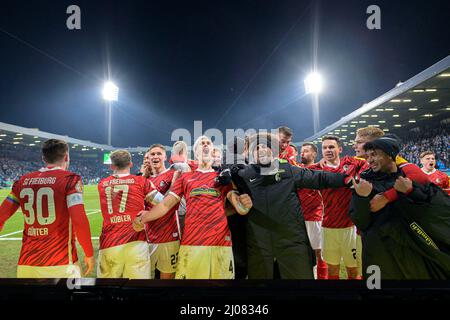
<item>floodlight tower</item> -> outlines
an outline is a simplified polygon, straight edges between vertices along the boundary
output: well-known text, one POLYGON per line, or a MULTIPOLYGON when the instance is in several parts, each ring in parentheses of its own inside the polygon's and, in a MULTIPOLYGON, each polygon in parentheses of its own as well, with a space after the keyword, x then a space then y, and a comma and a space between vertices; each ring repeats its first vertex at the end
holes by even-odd
POLYGON ((322 93, 323 87, 323 81, 321 75, 317 72, 312 72, 305 78, 304 82, 306 94, 312 94, 313 104, 313 117, 314 133, 318 132, 320 127, 319 122, 319 95, 321 91, 322 93))
POLYGON ((114 101, 118 101, 118 97, 119 89, 113 82, 109 81, 106 81, 103 87, 102 94, 104 100, 107 101, 108 105, 108 145, 111 145, 111 141, 112 111, 112 105, 114 101))

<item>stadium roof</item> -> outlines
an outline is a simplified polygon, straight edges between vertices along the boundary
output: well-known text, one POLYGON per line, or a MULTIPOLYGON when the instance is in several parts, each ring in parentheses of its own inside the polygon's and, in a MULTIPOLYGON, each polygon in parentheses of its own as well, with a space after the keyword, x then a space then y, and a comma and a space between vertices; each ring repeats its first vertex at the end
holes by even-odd
MULTIPOLYGON (((66 136, 49 133, 32 128, 27 128, 0 122, 0 143, 8 143, 16 145, 21 145, 33 147, 39 147, 43 141, 50 138, 65 140, 69 145, 72 152, 86 152, 84 153, 95 152, 112 151, 118 149, 112 146, 102 144, 94 143, 90 141, 82 140, 66 136)), ((133 148, 124 148, 133 153, 144 153, 149 147, 135 147, 133 148)))
POLYGON ((90 141, 87 141, 41 131, 38 129, 27 128, 0 122, 0 142, 4 142, 14 144, 19 144, 27 146, 37 146, 41 144, 42 140, 51 138, 64 140, 70 145, 72 149, 76 149, 78 151, 90 151, 94 150, 101 151, 105 150, 109 151, 114 149, 113 147, 106 145, 94 143, 90 141))
POLYGON ((344 145, 352 145, 357 129, 361 127, 374 126, 382 128, 386 132, 392 132, 401 136, 412 130, 418 130, 435 122, 450 121, 450 55, 415 76, 404 82, 377 98, 365 104, 358 109, 337 121, 304 141, 319 143, 322 136, 329 134, 337 135, 344 141, 344 145))

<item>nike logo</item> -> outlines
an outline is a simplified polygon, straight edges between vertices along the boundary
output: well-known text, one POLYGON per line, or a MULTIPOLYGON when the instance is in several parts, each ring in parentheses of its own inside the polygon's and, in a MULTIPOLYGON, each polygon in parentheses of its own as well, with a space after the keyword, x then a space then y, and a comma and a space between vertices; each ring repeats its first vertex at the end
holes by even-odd
POLYGON ((249 179, 250 182, 254 182, 257 178, 253 178, 255 179, 249 179))

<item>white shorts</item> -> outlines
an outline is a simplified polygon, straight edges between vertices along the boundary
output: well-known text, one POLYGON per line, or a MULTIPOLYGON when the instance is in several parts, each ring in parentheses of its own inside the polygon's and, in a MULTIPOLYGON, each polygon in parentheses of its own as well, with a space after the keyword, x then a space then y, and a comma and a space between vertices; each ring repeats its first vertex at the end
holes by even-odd
POLYGON ((98 259, 97 276, 99 278, 118 278, 141 279, 150 279, 150 258, 147 241, 135 241, 126 244, 100 250, 98 259))
POLYGON ((153 244, 149 244, 150 255, 151 267, 151 278, 154 279, 155 277, 155 270, 157 269, 163 273, 175 273, 178 259, 178 253, 180 245, 179 241, 172 241, 172 242, 153 244))
POLYGON ((305 221, 306 228, 307 232, 311 245, 314 250, 320 250, 322 247, 322 226, 321 228, 322 222, 320 221, 305 221))
POLYGON ((181 245, 179 252, 179 261, 177 267, 175 278, 178 279, 234 279, 234 264, 232 248, 231 246, 197 246, 181 245))
POLYGON ((357 259, 356 255, 357 251, 356 246, 356 230, 355 225, 347 228, 323 228, 322 233, 322 255, 325 262, 331 265, 340 265, 342 258, 345 266, 350 268, 357 267, 357 259))
POLYGON ((36 266, 18 265, 17 270, 17 278, 81 278, 81 273, 80 268, 78 264, 71 264, 73 265, 51 266, 36 266))

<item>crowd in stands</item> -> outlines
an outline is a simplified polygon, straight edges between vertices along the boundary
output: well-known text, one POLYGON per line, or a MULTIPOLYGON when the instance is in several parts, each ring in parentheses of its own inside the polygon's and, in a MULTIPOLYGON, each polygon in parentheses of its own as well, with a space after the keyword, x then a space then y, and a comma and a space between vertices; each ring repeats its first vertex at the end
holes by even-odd
POLYGON ((445 169, 450 167, 449 151, 450 149, 450 133, 446 126, 442 126, 433 129, 425 130, 415 133, 411 133, 407 138, 403 140, 403 147, 400 154, 411 163, 419 164, 420 162, 419 156, 421 152, 429 150, 435 152, 438 169, 445 169))

